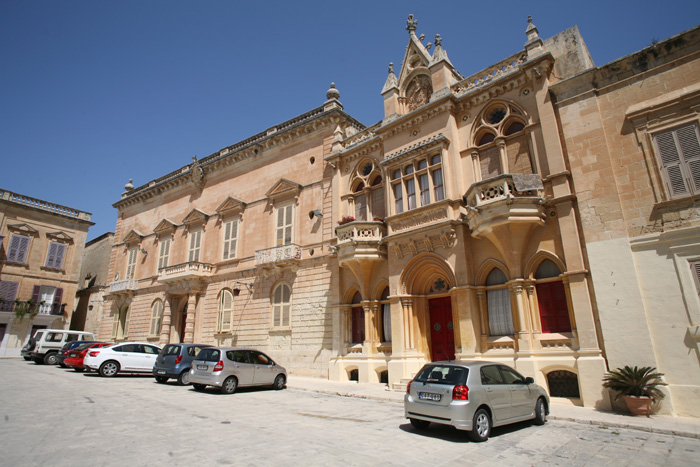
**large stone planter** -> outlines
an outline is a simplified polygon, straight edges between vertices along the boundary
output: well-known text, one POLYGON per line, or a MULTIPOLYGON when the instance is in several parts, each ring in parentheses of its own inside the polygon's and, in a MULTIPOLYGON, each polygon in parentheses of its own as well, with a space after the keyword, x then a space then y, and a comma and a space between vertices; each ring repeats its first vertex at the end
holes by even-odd
POLYGON ((653 400, 651 397, 647 397, 643 396, 642 397, 632 396, 623 396, 628 408, 633 415, 645 415, 648 417, 650 413, 653 400))

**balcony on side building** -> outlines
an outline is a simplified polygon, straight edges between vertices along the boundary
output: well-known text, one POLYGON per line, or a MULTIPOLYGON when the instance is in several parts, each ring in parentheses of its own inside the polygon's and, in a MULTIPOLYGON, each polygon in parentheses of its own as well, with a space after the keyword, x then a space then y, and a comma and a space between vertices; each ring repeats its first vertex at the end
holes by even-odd
POLYGON ((337 240, 337 256, 340 264, 346 263, 351 261, 376 260, 386 258, 386 246, 382 243, 382 239, 387 235, 387 227, 383 222, 373 221, 354 221, 339 226, 335 229, 337 240))
POLYGON ((167 283, 185 281, 206 279, 211 275, 214 269, 213 265, 208 263, 194 262, 187 262, 159 269, 158 281, 161 283, 167 283))
POLYGON ((255 251, 255 266, 265 268, 281 267, 296 264, 300 262, 302 255, 302 249, 299 245, 293 244, 288 244, 262 250, 255 251))
POLYGON ((512 227, 519 224, 529 227, 544 224, 546 217, 544 202, 544 189, 541 177, 536 174, 502 174, 474 184, 469 188, 464 197, 467 209, 467 220, 473 236, 477 237, 491 232, 498 227, 506 225, 512 227))
POLYGON ((126 280, 118 281, 110 283, 109 288, 109 294, 127 294, 132 292, 138 289, 138 281, 131 279, 126 280))

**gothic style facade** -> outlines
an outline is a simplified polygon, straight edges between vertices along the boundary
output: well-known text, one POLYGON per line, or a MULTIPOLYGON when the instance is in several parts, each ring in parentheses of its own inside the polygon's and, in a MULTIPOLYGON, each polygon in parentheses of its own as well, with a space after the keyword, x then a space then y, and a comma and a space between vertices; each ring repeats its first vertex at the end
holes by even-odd
MULTIPOLYGON (((136 188, 130 184, 115 206, 119 213, 99 338, 197 342, 259 347, 272 354, 293 373, 365 382, 383 382, 400 389, 425 362, 446 359, 487 359, 505 362, 532 376, 555 397, 566 397, 588 406, 610 406, 600 384, 607 367, 602 337, 616 341, 621 330, 608 326, 593 286, 596 273, 588 259, 587 242, 593 225, 580 207, 595 198, 606 207, 610 199, 581 188, 577 176, 595 185, 608 176, 590 177, 585 151, 578 146, 601 141, 599 135, 584 133, 585 108, 601 96, 589 88, 606 68, 596 68, 576 27, 543 41, 530 20, 524 49, 467 78, 456 71, 438 34, 430 45, 416 35, 417 23, 411 15, 407 23, 408 45, 400 68, 390 67, 382 92, 385 118, 368 128, 345 113, 333 84, 323 105, 136 188)), ((646 113, 632 112, 629 122, 646 113)))

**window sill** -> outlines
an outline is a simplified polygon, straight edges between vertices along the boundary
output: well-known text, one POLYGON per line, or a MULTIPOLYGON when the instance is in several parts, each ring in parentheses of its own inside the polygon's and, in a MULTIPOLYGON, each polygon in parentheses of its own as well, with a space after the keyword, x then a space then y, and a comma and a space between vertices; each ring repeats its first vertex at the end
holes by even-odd
POLYGON ((689 195, 672 199, 667 200, 658 202, 653 205, 653 211, 662 210, 670 210, 674 208, 678 208, 691 206, 696 204, 700 199, 700 194, 689 194, 689 195))
POLYGON ((45 266, 41 266, 40 269, 45 271, 61 273, 65 274, 65 269, 59 268, 54 268, 45 266))
POLYGON ((1 262, 4 264, 10 266, 22 267, 28 269, 29 267, 28 263, 24 263, 9 261, 10 260, 5 260, 1 262))
POLYGON ((287 334, 292 332, 292 331, 291 327, 275 327, 277 328, 272 328, 268 331, 272 334, 287 334))
POLYGON ((231 337, 233 336, 233 333, 229 331, 227 332, 216 332, 214 333, 214 337, 217 339, 221 339, 231 337))

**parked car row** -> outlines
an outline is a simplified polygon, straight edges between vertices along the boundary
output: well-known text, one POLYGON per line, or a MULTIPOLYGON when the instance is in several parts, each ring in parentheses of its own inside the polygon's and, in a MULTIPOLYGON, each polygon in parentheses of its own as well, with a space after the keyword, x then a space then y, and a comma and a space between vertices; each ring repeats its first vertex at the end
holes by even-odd
POLYGON ((38 364, 58 364, 63 367, 72 368, 77 372, 93 371, 104 377, 112 377, 120 373, 136 374, 141 373, 152 374, 158 383, 165 383, 170 379, 175 379, 179 385, 193 384, 195 390, 202 391, 208 386, 218 387, 222 393, 233 394, 238 387, 259 386, 270 386, 277 390, 284 389, 287 379, 286 370, 264 353, 254 349, 231 347, 216 347, 211 345, 175 343, 167 344, 163 347, 147 342, 132 342, 110 343, 91 340, 75 340, 82 336, 94 338, 93 334, 73 331, 47 329, 38 331, 23 349, 21 356, 38 364))

